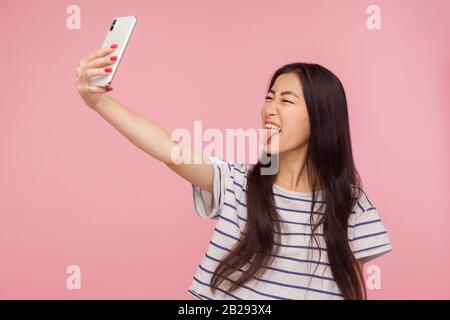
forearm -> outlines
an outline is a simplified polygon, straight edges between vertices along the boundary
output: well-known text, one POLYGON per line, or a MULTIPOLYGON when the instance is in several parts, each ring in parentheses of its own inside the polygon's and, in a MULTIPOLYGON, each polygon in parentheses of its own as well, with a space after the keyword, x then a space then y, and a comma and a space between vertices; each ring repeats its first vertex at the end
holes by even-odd
POLYGON ((106 94, 92 109, 99 114, 109 123, 131 142, 139 148, 154 158, 167 164, 172 163, 171 156, 171 150, 177 143, 172 141, 170 133, 150 120, 147 119, 116 101, 106 94))

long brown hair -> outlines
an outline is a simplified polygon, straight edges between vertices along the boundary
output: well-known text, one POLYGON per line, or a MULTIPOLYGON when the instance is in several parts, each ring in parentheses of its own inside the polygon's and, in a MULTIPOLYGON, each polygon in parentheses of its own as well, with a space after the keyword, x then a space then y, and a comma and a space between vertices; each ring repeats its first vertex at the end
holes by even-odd
MULTIPOLYGON (((366 293, 362 272, 349 245, 347 232, 349 216, 362 191, 362 183, 353 161, 346 96, 341 82, 331 71, 317 64, 301 63, 291 63, 280 68, 273 74, 267 91, 271 89, 278 76, 285 73, 295 73, 300 79, 310 121, 310 136, 307 157, 308 176, 312 187, 311 218, 311 239, 319 246, 316 236, 318 228, 322 228, 329 263, 333 277, 345 299, 365 299, 366 293), (315 206, 318 202, 322 203, 318 210, 322 210, 322 204, 326 204, 323 214, 314 218, 315 206), (316 201, 316 192, 320 186, 324 201, 316 201)), ((279 248, 275 243, 280 243, 282 226, 280 222, 281 218, 275 208, 273 185, 276 175, 261 174, 261 168, 266 165, 258 161, 248 173, 246 186, 247 220, 243 236, 218 265, 211 280, 212 291, 241 267, 244 271, 229 285, 228 292, 232 292, 254 277, 260 276, 272 261, 279 248)))

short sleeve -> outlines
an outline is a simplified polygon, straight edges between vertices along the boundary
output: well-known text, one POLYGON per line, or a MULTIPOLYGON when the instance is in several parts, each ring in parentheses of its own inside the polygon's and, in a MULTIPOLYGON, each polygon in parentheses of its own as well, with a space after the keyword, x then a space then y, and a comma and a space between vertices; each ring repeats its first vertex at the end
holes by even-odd
POLYGON ((239 178, 239 174, 245 173, 245 164, 239 164, 216 157, 208 157, 213 167, 213 188, 212 193, 202 189, 199 187, 192 184, 194 207, 198 216, 205 219, 217 219, 223 209, 225 202, 225 198, 227 190, 234 190, 236 185, 240 185, 239 178))
POLYGON ((364 192, 362 192, 349 219, 349 223, 348 230, 350 246, 351 247, 356 259, 361 259, 366 262, 374 259, 394 249, 389 238, 385 227, 373 202, 369 200, 368 195, 364 192))

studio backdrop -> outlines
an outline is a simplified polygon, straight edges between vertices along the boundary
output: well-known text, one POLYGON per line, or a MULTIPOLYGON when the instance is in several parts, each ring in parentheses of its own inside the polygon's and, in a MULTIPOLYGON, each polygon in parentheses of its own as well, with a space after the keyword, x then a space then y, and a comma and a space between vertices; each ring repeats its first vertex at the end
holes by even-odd
POLYGON ((186 129, 193 141, 206 145, 203 132, 213 128, 225 133, 227 129, 260 128, 261 109, 272 72, 285 64, 295 62, 318 63, 333 71, 343 83, 347 97, 354 160, 366 192, 374 202, 392 243, 392 251, 364 265, 364 272, 369 299, 450 299, 450 199, 450 19, 450 0, 437 0, 241 1, 196 0, 192 1, 20 1, 1 1, 0 106, 0 299, 194 299, 187 291, 208 245, 217 220, 200 218, 194 208, 192 185, 135 146, 83 102, 74 83, 79 59, 100 48, 111 21, 118 16, 137 16, 137 23, 108 95, 170 131, 186 129))

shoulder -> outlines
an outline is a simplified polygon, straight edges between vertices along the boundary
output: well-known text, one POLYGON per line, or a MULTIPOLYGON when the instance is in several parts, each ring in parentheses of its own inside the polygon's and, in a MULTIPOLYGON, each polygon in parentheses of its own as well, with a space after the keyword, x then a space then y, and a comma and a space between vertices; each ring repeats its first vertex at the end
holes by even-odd
POLYGON ((239 175, 239 174, 245 177, 247 177, 249 172, 253 168, 254 164, 242 163, 224 159, 219 157, 209 157, 209 158, 213 164, 220 167, 224 172, 229 174, 232 176, 239 175))
POLYGON ((354 211, 358 213, 361 213, 370 210, 375 209, 375 206, 373 201, 370 197, 366 191, 361 188, 354 185, 352 185, 353 194, 355 199, 354 211))
POLYGON ((352 213, 349 218, 350 220, 350 224, 356 224, 361 223, 362 226, 365 222, 373 221, 374 222, 380 219, 377 209, 373 200, 367 192, 361 188, 355 187, 353 185, 354 196, 355 202, 352 211, 352 213))

